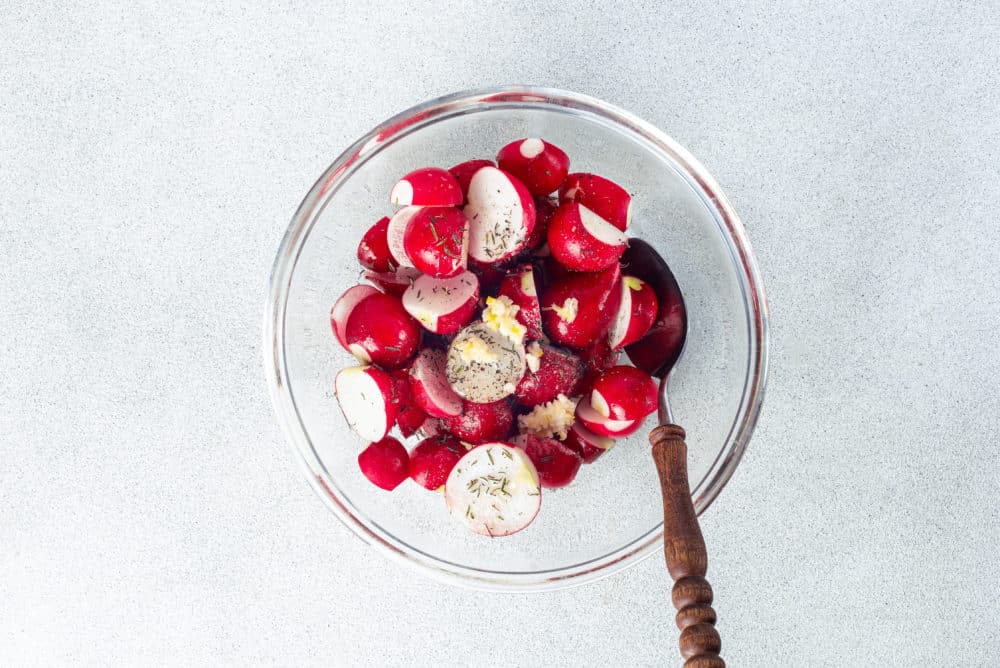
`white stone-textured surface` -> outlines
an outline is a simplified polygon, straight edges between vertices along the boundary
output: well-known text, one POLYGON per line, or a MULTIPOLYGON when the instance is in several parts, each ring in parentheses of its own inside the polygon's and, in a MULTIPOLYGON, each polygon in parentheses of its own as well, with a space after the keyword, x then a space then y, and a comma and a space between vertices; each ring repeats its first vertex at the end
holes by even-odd
POLYGON ((258 327, 270 261, 292 212, 320 172, 350 141, 387 116, 428 97, 492 83, 538 83, 587 92, 632 110, 668 131, 711 169, 743 215, 760 259, 774 314, 771 386, 759 430, 735 478, 704 518, 726 658, 732 666, 995 665, 1000 652, 1000 454, 1000 355, 997 351, 1000 231, 1000 16, 995 3, 632 3, 616 16, 613 4, 543 2, 313 3, 5 3, 0 48, 0 414, 0 665, 679 665, 667 579, 658 558, 584 589, 502 598, 434 584, 378 556, 337 523, 308 488, 284 446, 262 380, 258 327))

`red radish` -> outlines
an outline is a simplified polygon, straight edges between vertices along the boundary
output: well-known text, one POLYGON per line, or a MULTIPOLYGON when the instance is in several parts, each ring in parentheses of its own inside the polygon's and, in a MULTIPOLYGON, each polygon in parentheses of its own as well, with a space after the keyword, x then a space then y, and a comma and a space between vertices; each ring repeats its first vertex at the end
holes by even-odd
POLYGON ((332 308, 330 316, 332 330, 342 346, 350 351, 346 339, 346 328, 347 320, 357 304, 371 295, 378 294, 378 290, 368 285, 357 285, 348 289, 337 301, 332 308))
POLYGON ((428 416, 424 422, 417 431, 418 438, 428 438, 440 434, 445 433, 441 425, 439 418, 428 416))
POLYGON ((477 277, 471 271, 465 271, 453 278, 434 278, 430 276, 421 276, 415 279, 410 287, 406 289, 402 297, 402 303, 407 312, 430 331, 439 334, 452 334, 470 321, 478 305, 479 293, 479 283, 477 277))
POLYGON ((468 249, 468 223, 462 211, 451 207, 422 207, 408 219, 403 236, 403 246, 405 254, 417 269, 425 274, 440 278, 452 277, 464 271, 467 265, 468 249))
POLYGON ((619 365, 601 372, 593 382, 590 402, 592 407, 604 417, 616 420, 641 420, 657 409, 657 383, 645 372, 632 366, 619 365))
POLYGON ((496 168, 485 166, 476 171, 470 180, 464 212, 470 224, 469 257, 486 264, 500 262, 514 255, 523 248, 535 225, 535 205, 530 193, 518 179, 496 168))
POLYGON ((650 373, 654 372, 663 360, 678 355, 683 342, 686 323, 684 306, 680 293, 673 289, 667 294, 661 295, 655 321, 643 338, 627 347, 626 351, 630 360, 638 367, 650 373))
POLYGON ((480 289, 481 294, 495 294, 501 281, 506 277, 506 270, 504 265, 490 264, 486 264, 476 261, 470 255, 469 260, 469 269, 479 277, 480 289))
POLYGON ((530 434, 523 434, 513 439, 511 442, 524 450, 536 468, 542 487, 551 488, 563 487, 572 482, 579 470, 583 459, 574 451, 562 443, 554 439, 541 437, 530 434))
POLYGON ((380 293, 369 296, 363 299, 354 307, 346 321, 345 334, 348 349, 360 360, 366 363, 371 362, 387 368, 398 368, 411 358, 419 346, 421 339, 421 329, 419 323, 410 316, 403 307, 399 298, 380 293))
POLYGON ((510 271, 500 283, 498 294, 509 298, 519 309, 516 318, 527 329, 526 336, 530 339, 536 339, 542 336, 542 329, 541 314, 533 268, 530 264, 524 264, 510 271))
POLYGON ((535 225, 525 244, 524 251, 531 251, 537 254, 541 253, 541 247, 547 242, 547 231, 552 218, 558 208, 558 204, 548 197, 536 196, 534 200, 536 208, 536 218, 535 225))
POLYGON ((439 168, 421 168, 406 175, 395 184, 390 193, 390 201, 395 206, 444 206, 449 207, 460 206, 463 200, 462 191, 456 178, 446 170, 439 168))
POLYGON ((453 436, 443 434, 427 438, 419 443, 409 454, 409 477, 426 489, 435 490, 442 488, 455 465, 466 453, 465 447, 453 436))
POLYGON ((446 371, 449 384, 458 395, 470 401, 486 404, 502 399, 514 393, 516 385, 523 376, 526 364, 524 347, 483 322, 477 322, 459 331, 449 346, 446 371))
POLYGON ((569 448, 581 456, 585 463, 592 463, 615 444, 614 439, 596 434, 588 429, 579 422, 575 422, 571 428, 564 443, 569 448))
POLYGON ((378 272, 368 271, 364 273, 365 279, 373 283, 386 293, 395 296, 400 297, 404 292, 421 273, 413 267, 400 267, 394 272, 378 272))
POLYGON ((467 193, 473 174, 482 167, 496 167, 492 160, 479 159, 467 161, 451 167, 448 171, 459 183, 463 197, 463 199, 467 193))
POLYGON ((600 271, 618 262, 624 252, 627 244, 627 238, 624 233, 586 207, 574 202, 566 202, 559 207, 552 219, 547 234, 547 240, 552 256, 559 262, 571 270, 589 272, 600 271))
POLYGON ((614 420, 603 416, 592 406, 588 397, 583 397, 576 406, 576 419, 585 427, 597 435, 615 438, 629 435, 641 428, 642 420, 614 420))
POLYGON ((393 258, 388 246, 387 233, 390 218, 384 217, 372 226, 363 236, 357 251, 357 256, 360 264, 367 269, 380 272, 394 271, 397 264, 393 258))
POLYGON ((462 410, 462 400, 452 389, 447 380, 446 373, 446 355, 443 351, 425 348, 417 356, 410 368, 409 382, 413 401, 430 416, 439 417, 458 416, 462 410))
POLYGON ((504 439, 510 432, 514 421, 513 413, 508 403, 504 399, 489 403, 477 403, 469 401, 463 402, 461 413, 459 416, 442 418, 442 426, 445 430, 464 441, 475 444, 491 441, 504 439))
POLYGON ((631 196, 622 187, 611 181, 595 174, 577 173, 569 174, 559 191, 559 202, 577 201, 620 230, 625 231, 630 223, 631 217, 631 196))
POLYGON ((622 299, 616 316, 608 332, 608 343, 613 348, 618 349, 631 344, 643 337, 650 329, 656 318, 658 304, 655 292, 649 284, 634 276, 623 276, 621 284, 622 299))
POLYGON ((587 378, 584 384, 589 387, 592 381, 600 371, 617 365, 620 357, 620 351, 611 348, 606 338, 600 338, 594 345, 589 348, 579 351, 579 356, 586 366, 587 374, 587 378))
POLYGON ((394 402, 398 407, 398 412, 395 421, 401 435, 406 439, 414 434, 424 423, 428 416, 416 403, 413 399, 409 383, 409 369, 399 369, 390 374, 394 384, 394 402))
MULTIPOLYGON (((541 354, 537 371, 527 370, 515 390, 515 396, 521 405, 530 408, 555 399, 560 393, 570 397, 580 394, 580 383, 584 376, 585 366, 577 356, 565 350, 545 344, 540 344, 541 354)), ((532 351, 528 350, 528 356, 532 356, 532 351)))
POLYGON ((474 532, 484 536, 499 537, 512 534, 528 526, 535 519, 541 504, 541 492, 538 473, 530 459, 522 449, 503 443, 494 442, 481 445, 467 452, 451 471, 445 486, 445 501, 451 515, 464 523, 474 532))
POLYGON ((335 381, 335 393, 342 411, 350 427, 360 436, 367 441, 378 441, 385 437, 395 420, 399 406, 393 401, 394 388, 392 379, 388 373, 372 366, 360 366, 342 369, 337 375, 335 381))
POLYGON ((372 443, 363 451, 358 456, 359 467, 367 479, 377 486, 390 492, 394 489, 408 477, 409 465, 409 458, 406 450, 399 441, 392 437, 388 436, 380 440, 372 443))
POLYGON ((567 176, 569 165, 569 159, 565 152, 556 146, 537 138, 527 138, 511 142, 499 150, 497 157, 497 162, 500 169, 509 172, 522 181, 529 191, 536 195, 547 195, 557 190, 567 176))
POLYGON ((422 207, 416 206, 409 206, 398 209, 392 216, 387 226, 386 235, 387 245, 393 259, 398 267, 414 267, 413 263, 406 253, 404 241, 405 234, 409 221, 421 211, 422 207))
POLYGON ((597 340, 605 337, 608 328, 617 311, 620 301, 620 269, 617 262, 609 268, 599 273, 571 273, 554 280, 543 293, 540 300, 541 304, 544 329, 553 341, 575 348, 586 348, 592 346, 597 340))

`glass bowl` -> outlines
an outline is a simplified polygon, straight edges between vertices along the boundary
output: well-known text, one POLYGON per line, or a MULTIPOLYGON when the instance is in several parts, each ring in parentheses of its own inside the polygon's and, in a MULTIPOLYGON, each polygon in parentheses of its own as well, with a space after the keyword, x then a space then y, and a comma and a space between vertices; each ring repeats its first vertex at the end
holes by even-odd
POLYGON ((653 244, 670 264, 684 295, 689 317, 688 343, 671 380, 671 400, 677 420, 688 433, 690 483, 696 511, 704 512, 733 474, 755 426, 764 390, 767 350, 767 306, 756 262, 737 215, 711 176, 686 150, 653 126, 598 99, 558 90, 517 86, 458 93, 426 102, 386 121, 364 136, 334 161, 305 197, 282 240, 273 268, 264 326, 265 367, 271 395, 286 436, 316 493, 349 528, 379 551, 439 579, 491 590, 543 590, 588 582, 625 568, 661 549, 662 511, 657 476, 646 439, 654 421, 581 471, 571 486, 544 492, 541 512, 529 528, 501 540, 478 537, 450 518, 441 495, 406 482, 390 494, 372 485, 359 473, 356 458, 364 443, 348 429, 332 391, 337 370, 356 364, 334 339, 328 320, 330 307, 344 290, 360 281, 355 249, 365 229, 391 210, 387 194, 398 177, 420 166, 449 166, 473 158, 492 158, 505 143, 527 136, 542 137, 567 151, 572 171, 595 172, 624 185, 633 195, 633 222, 629 233, 653 244))

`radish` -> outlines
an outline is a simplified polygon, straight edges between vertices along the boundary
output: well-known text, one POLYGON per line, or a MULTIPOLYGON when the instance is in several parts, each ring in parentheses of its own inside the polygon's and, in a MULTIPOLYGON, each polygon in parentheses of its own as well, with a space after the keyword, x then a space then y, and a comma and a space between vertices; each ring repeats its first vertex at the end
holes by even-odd
POLYGON ((463 198, 467 195, 469 184, 476 171, 483 167, 495 167, 494 161, 482 159, 476 159, 464 162, 449 168, 448 172, 456 179, 460 186, 463 198))
POLYGON ((509 404, 504 399, 489 403, 477 403, 469 401, 463 402, 460 416, 441 418, 441 425, 443 429, 464 441, 475 444, 491 441, 504 439, 510 432, 514 421, 513 413, 509 404))
POLYGON ((664 360, 678 355, 683 342, 686 324, 684 305, 680 294, 675 289, 660 297, 655 320, 647 333, 638 341, 629 345, 626 350, 629 358, 637 367, 651 373, 659 367, 664 360))
POLYGON ((441 425, 441 422, 439 418, 428 416, 422 425, 418 429, 416 433, 418 438, 425 439, 439 434, 446 433, 441 425))
POLYGON ((403 236, 404 253, 418 270, 425 274, 440 278, 452 277, 464 271, 467 265, 468 249, 468 223, 462 211, 449 207, 422 207, 408 219, 403 236))
POLYGON ((394 489, 408 477, 409 465, 409 458, 406 450, 399 441, 392 437, 387 436, 382 439, 372 443, 360 453, 357 459, 359 467, 365 477, 375 485, 390 492, 394 489))
POLYGON ((608 341, 611 348, 618 349, 633 343, 641 338, 648 332, 656 318, 658 304, 655 292, 649 284, 634 276, 623 276, 621 284, 622 299, 616 316, 608 332, 608 341))
POLYGON ((409 369, 399 369, 391 372, 394 389, 393 401, 399 407, 395 422, 400 434, 405 438, 411 437, 423 424, 428 416, 416 403, 413 398, 409 383, 409 369))
POLYGON ((395 206, 443 206, 447 207, 460 206, 463 200, 462 191, 456 178, 446 170, 439 168, 421 168, 406 175, 395 184, 390 193, 390 201, 395 206))
POLYGON ((370 286, 364 285, 357 285, 348 289, 337 301, 332 308, 330 315, 331 327, 337 339, 345 349, 349 350, 346 338, 346 327, 348 318, 359 302, 372 295, 378 294, 378 290, 370 286))
POLYGON ((409 477, 424 488, 431 490, 438 490, 443 487, 448 477, 455 465, 466 453, 465 447, 454 437, 446 434, 442 434, 424 439, 409 454, 409 477))
POLYGON ((429 331, 439 334, 450 334, 455 332, 471 319, 478 305, 479 293, 479 283, 477 277, 471 271, 465 271, 453 278, 434 278, 430 276, 420 276, 403 292, 402 301, 403 308, 429 331))
POLYGON ((549 438, 544 438, 529 434, 525 434, 514 438, 512 443, 523 449, 536 468, 541 486, 548 488, 554 488, 563 487, 571 483, 576 476, 582 463, 582 457, 570 448, 556 440, 549 438))
POLYGON ((521 405, 530 408, 554 399, 560 394, 575 396, 581 393, 580 383, 584 377, 586 368, 581 359, 572 353, 556 347, 541 343, 540 348, 541 354, 537 371, 528 370, 515 388, 515 396, 521 405))
POLYGON ((524 373, 526 363, 524 347, 480 321, 459 331, 449 346, 446 371, 448 382, 457 394, 467 400, 483 403, 496 401, 512 394, 524 373))
POLYGON ((529 191, 536 195, 547 195, 558 189, 567 176, 569 165, 569 158, 560 148, 537 138, 526 138, 509 143, 498 151, 497 162, 499 168, 512 174, 523 182, 529 191))
POLYGON ((582 425, 595 434, 615 438, 630 435, 640 428, 643 420, 616 420, 604 417, 591 405, 589 398, 583 398, 576 406, 576 418, 582 425))
POLYGON ((623 232, 586 207, 576 202, 566 202, 559 207, 552 219, 547 232, 547 240, 552 256, 559 262, 571 270, 588 272, 599 271, 609 267, 620 259, 626 248, 627 238, 623 232))
POLYGON ((620 267, 615 263, 609 268, 599 273, 570 273, 553 281, 543 293, 540 299, 544 329, 553 341, 574 348, 586 348, 605 337, 608 328, 618 309, 621 297, 620 286, 620 267))
POLYGON ((421 340, 421 329, 419 323, 410 316, 403 307, 398 297, 379 293, 364 298, 354 307, 346 321, 345 336, 348 350, 364 363, 370 362, 389 369, 401 367, 411 358, 418 348, 421 340))
POLYGON ((421 211, 422 207, 416 206, 407 206, 396 211, 389 220, 386 231, 386 241, 392 258, 398 267, 414 267, 413 261, 406 255, 404 240, 405 234, 409 221, 421 211))
POLYGON ((521 449, 504 443, 487 443, 473 449, 464 455, 452 470, 445 484, 445 501, 451 515, 480 535, 495 537, 510 535, 528 526, 538 513, 541 503, 541 492, 538 473, 527 454, 521 449))
POLYGON ((363 236, 357 250, 357 256, 360 264, 367 269, 380 272, 395 271, 396 263, 389 249, 387 238, 387 232, 390 219, 384 216, 372 226, 363 236))
POLYGON ((506 269, 504 265, 486 264, 477 261, 470 256, 468 261, 469 269, 475 273, 479 279, 481 294, 495 294, 501 282, 506 276, 506 269))
POLYGON ((547 231, 552 218, 558 208, 558 204, 548 197, 536 196, 534 199, 536 210, 536 216, 535 225, 525 244, 524 252, 542 256, 542 247, 546 244, 547 238, 547 231))
POLYGON ((627 229, 631 219, 631 196, 620 186, 609 180, 597 175, 584 173, 569 174, 559 190, 559 203, 577 201, 623 232, 627 229))
POLYGON ((462 409, 462 400, 452 389, 447 380, 445 369, 446 355, 443 351, 425 348, 417 356, 410 368, 409 377, 411 395, 415 403, 430 416, 437 417, 458 416, 462 409))
POLYGON ((604 417, 616 420, 641 420, 657 409, 657 384, 647 373, 633 366, 619 365, 601 372, 593 382, 590 401, 592 407, 604 417))
POLYGON ((364 272, 365 279, 373 283, 386 293, 397 297, 401 296, 404 292, 421 273, 413 267, 399 267, 395 272, 380 272, 368 271, 364 272))
POLYGON ((591 463, 615 445, 615 440, 609 437, 596 434, 585 427, 579 421, 574 423, 568 434, 564 444, 582 457, 584 463, 591 463))
POLYGON ((498 294, 509 298, 513 304, 519 307, 516 318, 526 329, 526 336, 530 339, 536 339, 542 337, 542 329, 541 314, 533 268, 530 264, 524 264, 510 271, 500 283, 498 294))
POLYGON ((483 263, 496 263, 511 257, 523 248, 535 225, 535 205, 530 193, 518 179, 494 167, 484 166, 475 172, 470 180, 464 212, 470 223, 469 256, 483 263))
POLYGON ((360 366, 343 369, 337 375, 335 381, 335 393, 342 411, 350 427, 360 436, 367 441, 378 441, 385 437, 395 420, 398 408, 393 399, 393 381, 388 373, 372 366, 360 366))

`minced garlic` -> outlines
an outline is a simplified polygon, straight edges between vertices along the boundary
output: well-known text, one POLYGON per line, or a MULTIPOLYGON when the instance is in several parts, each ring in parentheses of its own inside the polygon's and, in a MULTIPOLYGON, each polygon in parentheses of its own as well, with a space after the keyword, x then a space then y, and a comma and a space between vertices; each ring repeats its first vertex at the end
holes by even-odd
POLYGON ((483 339, 477 336, 472 336, 465 341, 460 343, 458 349, 462 358, 466 362, 480 362, 485 363, 498 361, 499 356, 483 339))
POLYGON ((556 399, 537 406, 529 413, 518 417, 519 432, 533 434, 541 437, 565 439, 574 421, 574 414, 576 402, 563 394, 559 394, 556 399))
POLYGON ((540 361, 543 354, 543 350, 537 341, 530 343, 526 351, 526 362, 527 366, 532 373, 537 373, 540 367, 540 361))
POLYGON ((485 324, 492 329, 506 336, 516 343, 521 344, 527 329, 517 321, 516 316, 520 307, 514 304, 510 298, 505 296, 498 297, 487 297, 486 306, 483 312, 482 319, 485 324))
POLYGON ((572 323, 577 317, 579 304, 577 298, 569 298, 564 301, 563 306, 552 306, 551 308, 555 311, 559 318, 567 323, 572 323))

